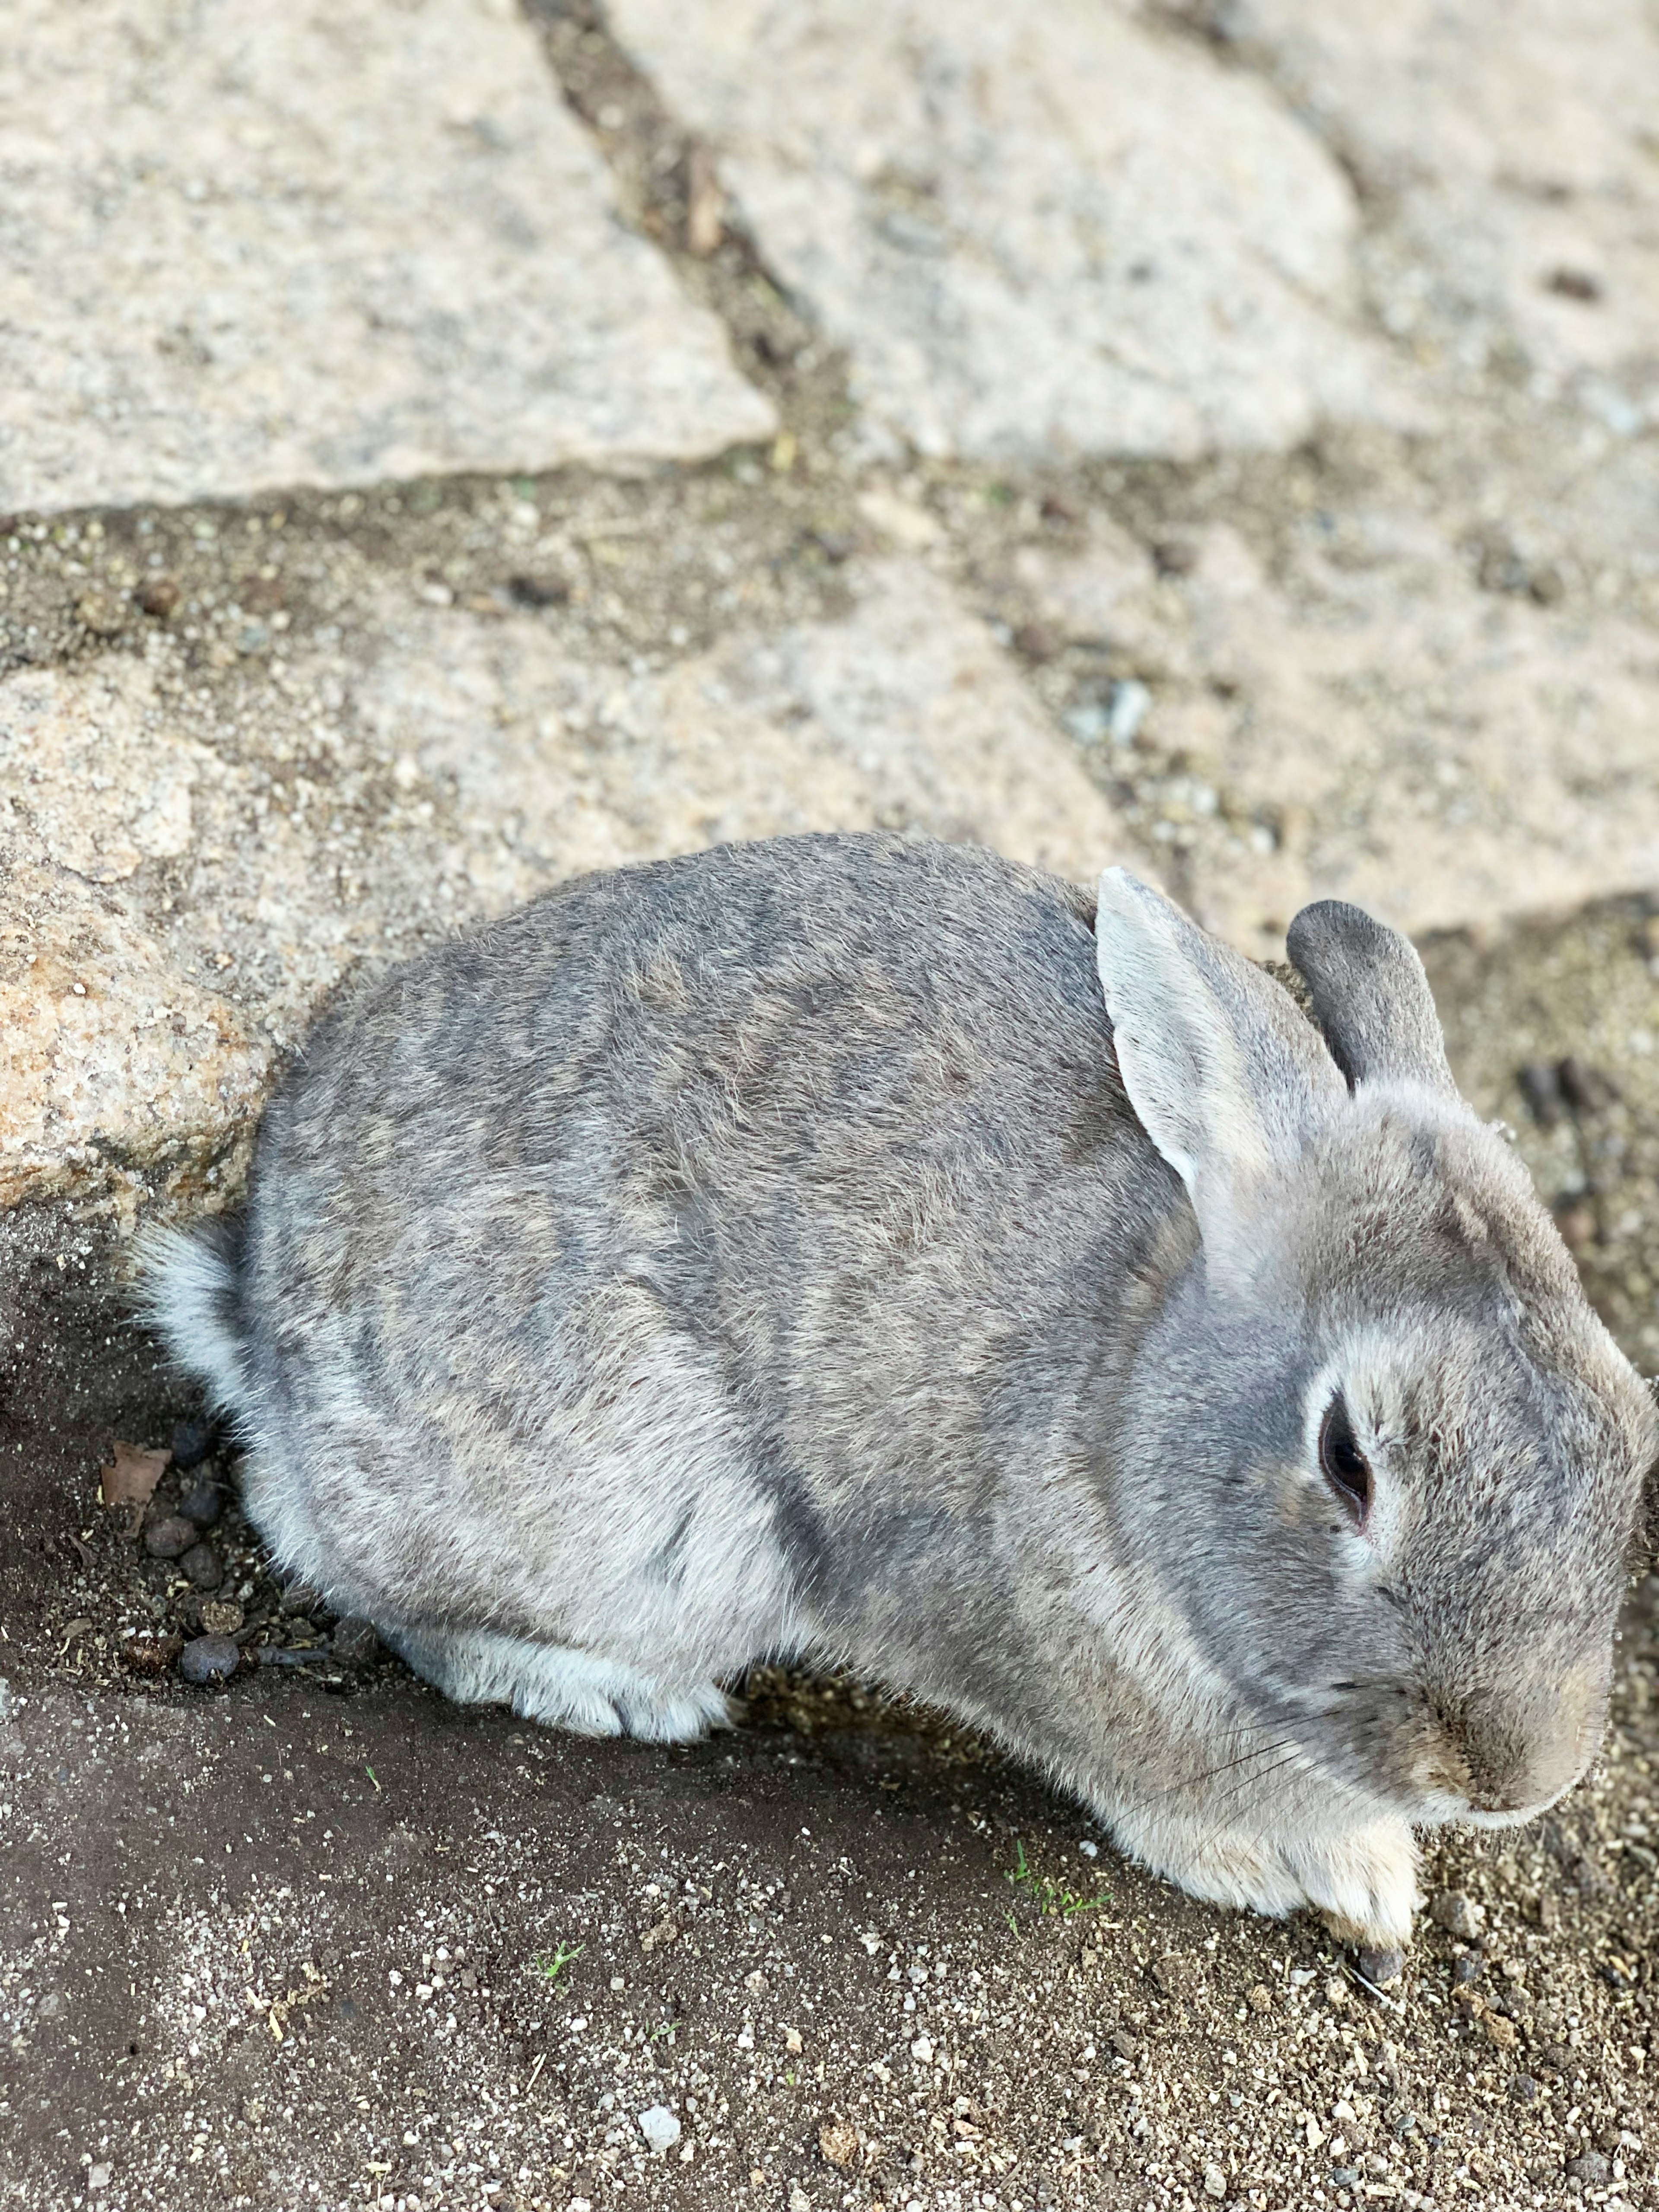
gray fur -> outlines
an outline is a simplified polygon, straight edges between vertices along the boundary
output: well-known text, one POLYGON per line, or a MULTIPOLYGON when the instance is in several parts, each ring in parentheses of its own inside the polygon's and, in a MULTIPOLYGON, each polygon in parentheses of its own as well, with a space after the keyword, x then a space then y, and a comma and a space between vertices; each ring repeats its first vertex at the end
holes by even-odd
MULTIPOLYGON (((155 1298, 179 1356, 225 1392, 246 1436, 248 1508, 286 1565, 384 1632, 451 1695, 506 1698, 535 1717, 654 1736, 693 1733, 725 1711, 716 1685, 774 1653, 848 1663, 989 1730, 1082 1796, 1147 1863, 1200 1895, 1277 1912, 1311 1902, 1342 1932, 1402 1941, 1413 1905, 1413 1822, 1522 1817, 1572 1782, 1599 1737, 1626 1549, 1656 1432, 1647 1395, 1595 1319, 1519 1164, 1447 1089, 1423 1087, 1423 997, 1406 1008, 1409 1080, 1345 1083, 1281 988, 1115 871, 1088 895, 988 854, 872 835, 730 848, 579 882, 392 973, 321 1026, 266 1112, 239 1244, 161 1254, 155 1298), (1363 1534, 1318 1472, 1319 1419, 1339 1389, 1376 1470, 1376 1502, 1363 1534)), ((1297 935, 1326 1033, 1363 1075, 1395 1050, 1390 1005, 1416 988, 1386 932, 1329 908, 1297 935)))
POLYGON ((1456 1096, 1423 963, 1408 940, 1350 903, 1325 900, 1305 907, 1295 918, 1287 934, 1288 957, 1309 984, 1314 1012, 1337 1066, 1352 1087, 1370 1080, 1406 1081, 1456 1096))

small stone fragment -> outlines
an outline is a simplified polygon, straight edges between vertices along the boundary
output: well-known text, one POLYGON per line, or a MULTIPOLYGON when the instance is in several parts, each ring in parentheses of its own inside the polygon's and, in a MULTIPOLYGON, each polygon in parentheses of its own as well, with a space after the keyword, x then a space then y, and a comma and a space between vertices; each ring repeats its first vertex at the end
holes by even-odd
POLYGON ((141 1634, 125 1638, 119 1649, 125 1664, 135 1673, 146 1676, 158 1676, 169 1672, 182 1650, 182 1640, 177 1636, 164 1637, 141 1634))
POLYGON ((1516 1079, 1534 1121, 1544 1129, 1555 1127, 1564 1117, 1565 1109, 1557 1068, 1547 1062, 1531 1062, 1520 1066, 1516 1079))
POLYGON ((105 592, 93 590, 82 594, 76 603, 75 611, 77 621, 94 635, 110 637, 118 635, 125 626, 126 614, 118 601, 105 592))
POLYGON ((143 1548, 152 1557, 163 1559, 179 1559, 199 1541, 199 1533, 194 1522, 178 1515, 172 1515, 150 1522, 143 1531, 143 1548))
POLYGON ((1453 1962, 1452 1978, 1455 1985, 1467 1986, 1479 1979, 1483 1971, 1484 1961, 1478 1953, 1470 1953, 1460 1956, 1453 1962))
POLYGON ((210 1480, 198 1480, 186 1488, 179 1501, 179 1514, 200 1530, 213 1527, 221 1516, 223 1504, 222 1492, 216 1483, 210 1480))
POLYGON ((825 2121, 820 2128, 818 2139, 820 2152, 827 2162, 841 2169, 849 2166, 856 2158, 859 2148, 859 2136, 856 2130, 850 2122, 842 2118, 825 2121))
POLYGON ((1060 649, 1060 641, 1052 629, 1042 623, 1030 623, 1023 625, 1014 631, 1012 641, 1015 650, 1028 661, 1040 665, 1054 659, 1060 649))
POLYGON ((1390 1948, 1368 1948, 1360 1950, 1357 1960, 1358 1971, 1364 1979, 1378 1988, 1384 1988, 1399 1978, 1403 1970, 1404 1956, 1400 1949, 1390 1948))
MULTIPOLYGON (((195 1541, 179 1560, 180 1571, 195 1588, 201 1589, 216 1589, 222 1579, 223 1571, 218 1553, 211 1546, 201 1541, 195 1541)), ((193 1538, 197 1533, 191 1523, 191 1527, 193 1538)))
POLYGON ((241 1656, 234 1640, 227 1635, 208 1633, 185 1644, 179 1658, 179 1670, 185 1681, 202 1686, 225 1680, 234 1672, 241 1656))
POLYGON ((163 575, 149 580, 141 586, 137 594, 137 604, 143 613, 154 619, 166 620, 175 611, 182 598, 180 587, 172 578, 163 575))
POLYGON ((1206 2194, 1212 2198, 1218 2201, 1224 2198, 1226 2192, 1226 2178, 1223 2169, 1212 2163, 1206 2166, 1203 2176, 1203 2187, 1206 2194))
POLYGON ((372 1623, 360 1618, 348 1618, 337 1622, 331 1640, 331 1649, 334 1657, 343 1663, 353 1665, 367 1665, 377 1656, 380 1648, 378 1632, 372 1623))
POLYGON ((207 1423, 197 1420, 185 1420, 178 1424, 173 1431, 171 1448, 173 1464, 184 1473, 194 1469, 208 1456, 212 1448, 213 1431, 207 1423))
POLYGON ((1431 1916, 1436 1925, 1458 1940, 1473 1942, 1481 1936, 1485 1923, 1485 1910, 1465 1893, 1455 1890, 1440 1893, 1432 1903, 1431 1916))
POLYGON ((1136 2039, 1129 2031, 1121 2027, 1112 2032, 1109 2039, 1112 2047, 1118 2056, 1127 2061, 1133 2061, 1136 2056, 1139 2047, 1136 2039))
POLYGON ((1264 1984, 1257 1984, 1248 1991, 1248 2002, 1252 2010, 1259 2014, 1265 2014, 1273 2009, 1273 1998, 1271 1991, 1264 1984))
POLYGON ((1562 1097, 1575 1113, 1593 1115, 1603 1112, 1620 1097, 1620 1086, 1611 1075, 1571 1054, 1559 1061, 1557 1071, 1562 1097))
POLYGON ((637 2124, 648 2148, 659 2154, 665 2154, 680 2142, 681 2126, 677 2117, 665 2106, 657 2104, 637 2115, 637 2124))
POLYGON ((507 587, 508 595, 516 605, 532 611, 538 611, 565 605, 570 598, 570 586, 562 576, 520 573, 508 577, 507 587))
POLYGON ((1536 2100, 1538 2094, 1537 2080, 1528 2075, 1521 2072, 1513 2077, 1509 2086, 1509 2094, 1512 2101, 1520 2104, 1529 2104, 1536 2100))
POLYGON ((1565 2170, 1567 2177, 1586 2187, 1603 2187, 1612 2176, 1609 2160, 1603 2154, 1592 2149, 1583 2153, 1567 2161, 1565 2170))
POLYGON ((1571 1200, 1559 1205, 1555 1215, 1556 1227, 1571 1251, 1577 1255, 1598 1240, 1599 1227, 1594 1206, 1581 1201, 1571 1200))

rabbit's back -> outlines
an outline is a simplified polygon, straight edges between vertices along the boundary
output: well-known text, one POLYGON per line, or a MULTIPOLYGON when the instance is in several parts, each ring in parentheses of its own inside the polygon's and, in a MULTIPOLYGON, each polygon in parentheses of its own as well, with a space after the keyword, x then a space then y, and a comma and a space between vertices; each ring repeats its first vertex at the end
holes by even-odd
MULTIPOLYGON (((1061 1432, 1113 1333, 1104 1318, 1176 1204, 1174 1179, 1140 1134, 1116 1079, 1085 893, 977 850, 851 836, 727 848, 583 881, 430 953, 343 1008, 319 1032, 269 1111, 258 1148, 235 1291, 253 1510, 289 1561, 373 1617, 469 1619, 517 1634, 587 1642, 623 1620, 723 1656, 904 1603, 906 1561, 951 1580, 943 1556, 964 1516, 996 1515, 1003 1470, 1061 1432)), ((958 1601, 984 1600, 988 1566, 958 1601)))

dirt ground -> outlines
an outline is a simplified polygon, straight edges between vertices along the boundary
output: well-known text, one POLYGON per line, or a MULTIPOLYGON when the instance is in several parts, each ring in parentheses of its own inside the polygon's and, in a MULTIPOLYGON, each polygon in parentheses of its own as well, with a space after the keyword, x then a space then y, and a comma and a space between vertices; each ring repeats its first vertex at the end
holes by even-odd
MULTIPOLYGON (((353 1653, 314 1604, 271 1584, 229 1497, 192 1580, 99 1497, 99 1471, 118 1442, 166 1448, 193 1412, 113 1300, 112 1251, 96 1218, 40 1207, 7 1218, 3 1480, 15 1509, 1 1565, 0 1968, 6 2063, 0 2111, 0 2200, 29 2207, 490 2208, 989 2208, 1659 2203, 1653 2092, 1659 1923, 1659 1579, 1635 1588, 1623 1637, 1614 1725, 1595 1777, 1535 1829, 1432 1842, 1424 1878, 1433 1907, 1399 1987, 1375 1994, 1310 1920, 1273 1925, 1196 1906, 1124 1863, 1079 1811, 980 1742, 854 1685, 758 1676, 741 1729, 692 1749, 588 1743, 444 1703, 381 1655, 353 1653), (223 1687, 187 1687, 175 1666, 180 1638, 234 1620, 243 1663, 223 1687)), ((1427 948, 1461 1078, 1483 1110, 1507 1117, 1615 1327, 1650 1369, 1659 1215, 1659 929, 1628 904, 1480 945, 1455 938, 1427 948)), ((226 1458, 162 1474, 146 1529, 206 1475, 234 1483, 226 1458)))

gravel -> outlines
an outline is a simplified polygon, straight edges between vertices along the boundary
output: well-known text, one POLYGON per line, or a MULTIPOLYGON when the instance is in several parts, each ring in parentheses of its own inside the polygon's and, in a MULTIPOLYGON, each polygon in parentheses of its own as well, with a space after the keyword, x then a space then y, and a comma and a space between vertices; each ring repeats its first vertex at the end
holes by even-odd
POLYGON ((183 1492, 179 1500, 179 1514, 201 1531, 216 1524, 223 1510, 223 1495, 217 1484, 210 1480, 198 1480, 183 1492))
POLYGON ((637 2122, 641 2134, 652 2151, 659 2154, 664 2154, 679 2143, 682 2130, 680 2122, 670 2110, 661 2105, 653 2105, 640 2113, 637 2122))
POLYGON ((204 1590, 217 1589, 223 1577, 222 1565, 216 1549, 205 1542, 195 1540, 179 1559, 179 1570, 196 1589, 204 1590))
POLYGON ((179 1559, 199 1543, 199 1529, 194 1522, 176 1513, 164 1516, 147 1522, 143 1534, 144 1550, 152 1557, 167 1560, 179 1559))
POLYGON ((231 1636, 209 1633, 186 1643, 179 1658, 179 1672, 185 1681, 198 1686, 225 1681, 234 1673, 240 1661, 240 1649, 231 1636))
POLYGON ((1447 1891, 1437 1895, 1431 1904, 1431 1913, 1435 1924, 1454 1937, 1468 1942, 1476 1941, 1481 1934, 1485 1923, 1485 1915, 1481 1907, 1461 1891, 1447 1891))

